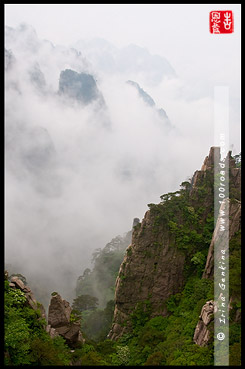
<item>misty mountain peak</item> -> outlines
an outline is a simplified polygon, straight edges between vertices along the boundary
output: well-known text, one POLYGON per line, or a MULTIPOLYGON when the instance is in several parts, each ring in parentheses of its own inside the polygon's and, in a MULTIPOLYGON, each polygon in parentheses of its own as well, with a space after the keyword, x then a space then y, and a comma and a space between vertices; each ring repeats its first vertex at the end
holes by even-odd
POLYGON ((151 106, 155 106, 155 102, 154 101, 149 94, 148 94, 140 87, 138 83, 134 82, 135 81, 128 80, 127 82, 128 84, 133 86, 137 89, 139 96, 143 99, 146 104, 151 106))
POLYGON ((103 98, 97 87, 96 82, 93 76, 89 74, 85 73, 78 73, 70 69, 65 69, 67 70, 62 71, 60 75, 59 84, 59 94, 64 95, 86 104, 90 103, 96 100, 100 100, 102 103, 103 98))
POLYGON ((159 84, 164 77, 167 77, 171 78, 177 76, 173 68, 170 64, 164 57, 157 55, 152 55, 148 50, 148 49, 134 44, 130 44, 122 48, 118 48, 108 41, 101 38, 94 38, 94 39, 87 41, 81 39, 74 44, 75 48, 83 52, 89 59, 96 70, 111 74, 124 73, 129 77, 140 73, 149 84, 155 85, 159 84))
MULTIPOLYGON (((151 96, 145 91, 140 86, 138 83, 130 80, 129 79, 126 83, 132 86, 137 89, 138 93, 139 96, 143 99, 144 103, 152 107, 152 108, 156 108, 156 106, 155 102, 151 96)), ((170 129, 171 125, 171 124, 167 115, 164 109, 162 108, 156 110, 161 119, 163 119, 166 124, 167 122, 167 125, 170 129)))
POLYGON ((9 70, 13 65, 16 60, 14 55, 12 51, 10 50, 5 49, 5 70, 9 70))
POLYGON ((132 43, 123 48, 124 51, 128 53, 129 51, 130 55, 148 55, 149 53, 147 49, 143 47, 141 47, 135 44, 132 43))
POLYGON ((37 36, 35 29, 31 25, 24 22, 23 22, 17 27, 17 31, 28 33, 34 35, 36 38, 37 36))
POLYGON ((35 87, 42 90, 45 87, 46 83, 44 75, 40 68, 39 64, 36 61, 31 67, 29 71, 29 74, 31 81, 35 87))
POLYGON ((15 44, 18 39, 18 41, 19 45, 29 50, 34 52, 37 51, 40 45, 40 41, 39 40, 36 32, 34 28, 30 25, 25 23, 21 23, 18 27, 14 29, 14 28, 6 26, 5 29, 5 35, 6 43, 10 45, 11 46, 15 44))

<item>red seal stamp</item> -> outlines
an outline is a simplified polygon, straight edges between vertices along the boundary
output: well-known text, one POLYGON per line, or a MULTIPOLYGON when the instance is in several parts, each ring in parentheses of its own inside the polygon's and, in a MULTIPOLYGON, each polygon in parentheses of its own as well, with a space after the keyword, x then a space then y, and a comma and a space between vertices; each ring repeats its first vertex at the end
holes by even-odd
POLYGON ((231 33, 234 31, 234 27, 233 12, 230 10, 227 10, 223 11, 211 11, 209 17, 209 23, 210 33, 216 34, 227 33, 231 33))

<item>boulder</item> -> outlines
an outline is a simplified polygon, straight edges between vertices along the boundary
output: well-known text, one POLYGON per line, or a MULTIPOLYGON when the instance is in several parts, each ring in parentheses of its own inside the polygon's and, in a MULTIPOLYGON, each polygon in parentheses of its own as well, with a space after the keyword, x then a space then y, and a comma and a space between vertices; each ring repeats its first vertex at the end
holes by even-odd
POLYGON ((56 328, 56 332, 62 336, 64 337, 67 342, 68 343, 73 344, 71 343, 82 342, 83 344, 84 340, 82 334, 80 330, 80 320, 79 322, 75 322, 69 325, 61 327, 56 328))
POLYGON ((80 320, 73 322, 70 321, 71 313, 72 309, 68 301, 62 299, 58 293, 53 295, 49 306, 48 315, 48 331, 51 337, 58 335, 62 336, 70 346, 80 342, 84 343, 85 341, 80 330, 80 320))
POLYGON ((25 286, 23 282, 16 276, 15 276, 11 278, 11 282, 15 284, 15 286, 23 291, 25 288, 25 286))
POLYGON ((48 312, 48 324, 55 328, 64 326, 70 323, 70 315, 72 310, 69 304, 70 303, 65 300, 63 300, 59 294, 55 294, 57 295, 52 296, 48 312))

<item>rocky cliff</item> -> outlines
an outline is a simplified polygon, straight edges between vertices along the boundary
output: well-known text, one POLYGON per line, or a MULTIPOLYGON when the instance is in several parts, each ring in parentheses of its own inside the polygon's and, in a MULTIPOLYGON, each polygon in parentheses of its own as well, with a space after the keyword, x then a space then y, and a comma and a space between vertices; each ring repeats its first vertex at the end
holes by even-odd
POLYGON ((214 301, 210 301, 206 302, 206 303, 202 308, 198 323, 195 330, 193 339, 195 343, 199 345, 200 346, 204 346, 208 343, 210 338, 210 334, 211 334, 208 326, 213 320, 215 305, 214 301))
MULTIPOLYGON (((229 239, 230 241, 237 231, 238 232, 241 227, 241 203, 239 200, 235 200, 232 202, 228 201, 229 203, 229 239)), ((203 278, 213 278, 214 266, 214 246, 217 241, 218 237, 218 232, 220 225, 220 216, 217 221, 217 224, 213 234, 212 240, 209 248, 205 269, 203 273, 203 278)))
MULTIPOLYGON (((208 254, 207 263, 204 274, 208 278, 212 272, 212 242, 213 225, 214 161, 215 155, 220 155, 219 149, 212 147, 202 166, 201 170, 195 172, 191 182, 182 182, 180 191, 161 196, 162 201, 159 205, 150 204, 142 222, 134 229, 131 245, 127 248, 125 256, 120 268, 116 282, 115 301, 115 307, 113 325, 108 337, 115 341, 125 333, 130 331, 132 327, 132 315, 140 305, 150 306, 149 317, 160 315, 165 316, 169 314, 167 307, 167 301, 170 296, 174 295, 182 290, 188 275, 196 272, 195 264, 200 256, 204 257, 208 254)), ((230 188, 237 191, 235 195, 240 193, 240 169, 235 167, 235 161, 229 153, 226 159, 229 160, 230 174, 230 188)), ((233 203, 230 208, 233 219, 230 223, 230 233, 231 237, 239 227, 239 211, 240 207, 238 199, 233 198, 233 203)), ((202 329, 197 329, 195 335, 195 341, 202 344, 208 340, 208 333, 202 330, 203 337, 198 333, 202 329)), ((210 322, 206 320, 202 322, 205 326, 210 322)))
MULTIPOLYGON (((203 307, 195 330, 193 339, 195 343, 201 346, 206 346, 208 343, 211 336, 211 332, 213 332, 213 316, 215 307, 218 302, 216 301, 208 301, 203 307), (207 315, 203 313, 208 312, 207 315)), ((229 207, 229 234, 228 232, 229 241, 231 241, 236 233, 241 229, 241 202, 237 200, 230 201, 227 198, 221 205, 220 209, 222 210, 229 207)), ((220 242, 220 238, 219 231, 221 223, 221 217, 219 214, 216 225, 210 245, 207 258, 205 267, 202 278, 209 279, 213 279, 214 275, 214 246, 217 245, 218 241, 220 242)), ((229 311, 232 309, 233 296, 230 296, 229 311)), ((239 311, 237 311, 235 320, 237 320, 237 316, 239 316, 239 311)), ((216 263, 220 262, 219 258, 216 263)), ((230 250, 226 250, 227 252, 230 250)))
POLYGON ((129 317, 138 303, 146 301, 150 299, 152 305, 153 315, 168 314, 164 303, 169 296, 176 293, 181 289, 183 282, 182 277, 185 259, 185 256, 175 248, 170 246, 170 239, 168 231, 162 227, 162 231, 156 235, 154 232, 154 215, 148 210, 141 224, 134 231, 131 245, 126 249, 126 254, 119 270, 119 274, 116 281, 116 305, 114 315, 114 323, 109 336, 112 340, 120 336, 130 328, 130 324, 129 317))

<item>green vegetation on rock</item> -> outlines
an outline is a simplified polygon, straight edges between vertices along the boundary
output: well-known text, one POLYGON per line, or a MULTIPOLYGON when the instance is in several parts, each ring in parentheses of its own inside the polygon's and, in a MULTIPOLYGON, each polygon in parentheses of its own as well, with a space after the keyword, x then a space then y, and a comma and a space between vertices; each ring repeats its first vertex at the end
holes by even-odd
POLYGON ((59 365, 69 365, 71 359, 70 350, 62 337, 56 337, 52 339, 45 330, 46 320, 41 318, 40 309, 34 310, 30 307, 26 305, 26 298, 24 293, 18 289, 11 288, 6 274, 4 284, 4 313, 4 340, 5 344, 4 349, 4 364, 8 366, 29 365, 39 366, 50 365, 54 366, 59 365))

